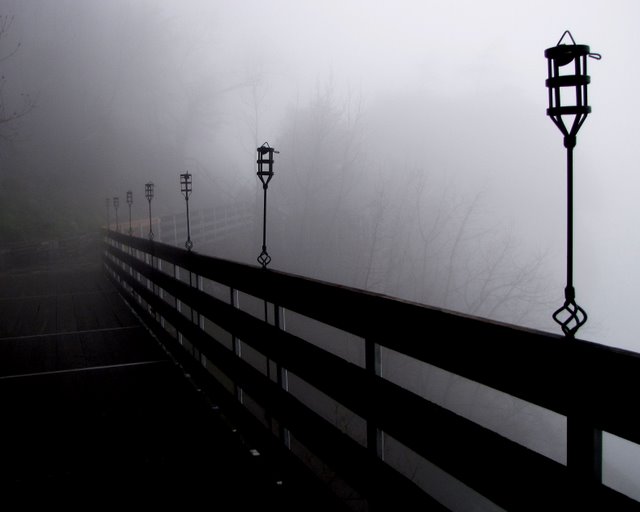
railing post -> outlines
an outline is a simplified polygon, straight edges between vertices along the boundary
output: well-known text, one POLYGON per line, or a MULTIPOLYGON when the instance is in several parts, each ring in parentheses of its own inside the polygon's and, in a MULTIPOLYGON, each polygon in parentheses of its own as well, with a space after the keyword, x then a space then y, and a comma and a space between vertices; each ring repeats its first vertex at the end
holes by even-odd
MULTIPOLYGON (((384 460, 384 441, 383 432, 378 428, 376 423, 371 418, 367 418, 367 448, 378 457, 384 460)), ((380 346, 374 342, 367 339, 365 342, 365 369, 373 375, 377 376, 381 376, 381 369, 380 346)))
MULTIPOLYGON (((164 290, 158 286, 156 286, 157 293, 160 298, 164 300, 164 290)), ((160 324, 164 330, 165 327, 165 322, 164 317, 163 317, 159 314, 158 313, 159 319, 160 324)), ((157 269, 158 271, 162 271, 162 264, 161 260, 157 257, 157 269)))
MULTIPOLYGON (((190 316, 191 322, 199 326, 200 325, 198 313, 194 311, 193 304, 190 307, 190 316)), ((198 275, 189 270, 189 286, 194 288, 194 283, 193 281, 195 276, 195 287, 198 288, 198 275)), ((192 342, 192 354, 194 358, 201 362, 201 354, 200 352, 192 342)))
POLYGON ((569 352, 572 364, 576 370, 570 376, 570 388, 567 418, 567 464, 572 480, 578 485, 602 483, 602 431, 594 426, 589 414, 590 406, 588 381, 593 378, 581 348, 581 342, 573 338, 569 338, 569 352))
MULTIPOLYGON (((239 341, 233 332, 231 335, 232 349, 233 353, 238 357, 241 358, 242 355, 240 339, 239 341)), ((230 305, 235 308, 239 308, 239 304, 237 292, 235 289, 230 287, 230 305)), ((243 404, 243 393, 241 389, 234 380, 234 385, 236 397, 239 402, 243 404)))
MULTIPOLYGON (((277 329, 281 330, 285 330, 284 312, 283 308, 273 303, 274 313, 274 325, 277 329)), ((287 370, 278 363, 277 366, 278 370, 277 381, 280 386, 285 390, 288 390, 288 379, 287 370)))
MULTIPOLYGON (((277 382, 280 388, 286 391, 289 389, 288 382, 288 371, 278 363, 276 363, 277 378, 277 382)), ((274 312, 274 326, 280 330, 286 330, 284 313, 284 309, 276 304, 273 304, 274 312)), ((279 432, 281 440, 286 447, 290 450, 291 442, 290 433, 288 429, 280 424, 279 432)))
MULTIPOLYGON (((180 281, 180 274, 179 267, 174 260, 173 266, 174 264, 174 279, 180 281)), ((175 300, 175 307, 178 312, 182 312, 181 302, 176 295, 175 300)), ((183 345, 182 332, 178 331, 176 326, 177 341, 181 345, 183 345)))
POLYGON ((567 417, 567 465, 574 480, 589 483, 602 483, 602 431, 593 427, 585 416, 577 411, 567 417))

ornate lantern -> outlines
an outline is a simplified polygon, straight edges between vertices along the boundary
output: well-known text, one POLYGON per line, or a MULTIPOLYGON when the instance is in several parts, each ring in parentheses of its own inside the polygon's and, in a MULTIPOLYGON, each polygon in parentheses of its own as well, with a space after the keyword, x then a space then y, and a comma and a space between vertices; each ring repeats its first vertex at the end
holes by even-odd
POLYGON ((257 163, 258 169, 257 174, 263 186, 263 237, 262 250, 257 260, 265 270, 271 259, 267 251, 266 242, 266 223, 267 201, 267 193, 268 185, 274 174, 273 169, 274 159, 273 157, 274 153, 279 153, 266 142, 261 147, 257 148, 257 163))
POLYGON ((130 189, 126 194, 126 201, 128 205, 129 213, 129 234, 131 237, 132 233, 132 229, 131 212, 131 208, 133 203, 132 192, 130 189))
POLYGON ((553 313, 553 318, 561 327, 566 336, 574 337, 577 330, 587 322, 587 312, 575 302, 575 290, 573 286, 573 149, 576 144, 576 135, 592 109, 588 103, 588 86, 591 78, 587 74, 587 57, 601 59, 600 54, 591 53, 588 45, 577 45, 569 31, 565 31, 556 46, 545 50, 548 66, 548 76, 546 83, 548 90, 548 103, 547 114, 564 136, 564 145, 567 150, 567 283, 565 289, 565 300, 563 306, 553 313), (571 39, 572 44, 561 44, 566 35, 571 39))
POLYGON ((187 230, 187 239, 185 243, 185 247, 190 251, 193 247, 193 243, 190 237, 190 226, 189 203, 189 197, 192 192, 192 175, 187 172, 180 174, 181 191, 185 198, 186 204, 187 230))
POLYGON ((148 201, 149 207, 149 239, 153 241, 154 235, 152 229, 151 202, 154 196, 154 185, 151 181, 145 184, 145 196, 148 201))

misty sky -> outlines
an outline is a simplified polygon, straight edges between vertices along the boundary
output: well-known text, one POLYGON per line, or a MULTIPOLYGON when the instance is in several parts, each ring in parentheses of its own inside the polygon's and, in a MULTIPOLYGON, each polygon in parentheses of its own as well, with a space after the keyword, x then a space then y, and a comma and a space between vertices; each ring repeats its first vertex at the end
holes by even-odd
MULTIPOLYGON (((253 165, 255 142, 277 142, 292 111, 329 83, 337 98, 356 98, 365 113, 363 157, 374 158, 395 181, 412 179, 408 170, 432 161, 455 189, 483 194, 483 214, 490 225, 517 235, 521 251, 544 256, 555 309, 564 300, 565 156, 561 134, 546 115, 546 48, 555 45, 564 31, 570 29, 576 41, 602 54, 602 61, 589 60, 589 98, 593 111, 579 133, 575 156, 575 283, 578 301, 591 316, 580 337, 640 351, 635 329, 636 289, 640 289, 638 215, 640 130, 632 114, 639 110, 638 87, 640 3, 634 0, 568 1, 395 1, 352 0, 176 1, 0 0, 0 11, 16 16, 10 41, 22 43, 6 70, 11 79, 7 92, 26 90, 36 98, 38 108, 23 123, 19 147, 31 153, 31 163, 48 161, 49 173, 59 178, 82 161, 82 173, 96 178, 84 185, 81 196, 95 195, 101 209, 104 197, 133 186, 136 191, 148 179, 171 182, 184 163, 199 162, 203 178, 218 192, 234 198, 256 187, 253 165), (180 155, 161 152, 174 146, 182 151, 180 155), (216 160, 223 163, 217 171, 209 163, 216 160), (216 87, 216 102, 206 96, 216 87), (256 76, 255 87, 245 87, 256 76)), ((288 200, 278 195, 279 174, 273 186, 273 205, 288 200)), ((179 209, 179 195, 164 203, 179 209)), ((559 332, 549 323, 534 326, 559 332)))

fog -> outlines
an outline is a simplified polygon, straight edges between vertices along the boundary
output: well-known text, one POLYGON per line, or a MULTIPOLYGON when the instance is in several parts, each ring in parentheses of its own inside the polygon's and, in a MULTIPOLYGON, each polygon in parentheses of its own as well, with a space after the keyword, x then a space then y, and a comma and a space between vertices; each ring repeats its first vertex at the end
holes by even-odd
MULTIPOLYGON (((243 200, 258 201, 254 151, 265 140, 280 149, 269 204, 287 220, 272 222, 274 267, 557 332, 548 314, 561 304, 564 285, 565 156, 561 135, 546 116, 546 48, 555 45, 565 29, 604 58, 590 63, 590 115, 579 134, 575 157, 575 282, 578 300, 591 317, 579 335, 584 338, 638 351, 633 322, 639 246, 634 227, 638 128, 631 114, 638 108, 636 89, 638 35, 633 24, 640 9, 634 1, 462 2, 271 1, 265 2, 54 1, 2 1, 5 29, 1 40, 3 111, 17 113, 16 120, 1 123, 3 241, 71 235, 104 222, 104 197, 121 196, 130 188, 141 200, 144 182, 156 182, 155 212, 162 214, 182 209, 176 175, 186 169, 195 174, 193 207, 243 200), (489 301, 470 285, 490 268, 495 290, 511 283, 512 290, 489 301), (292 246, 306 252, 288 261, 292 246)), ((134 211, 144 216, 143 201, 137 200, 134 211)))
MULTIPOLYGON (((633 0, 473 1, 271 0, 265 1, 0 0, 0 241, 3 245, 75 235, 96 229, 105 222, 104 198, 134 193, 133 217, 145 218, 144 183, 155 182, 154 215, 184 211, 177 174, 188 170, 194 175, 193 209, 245 202, 256 206, 256 221, 261 222, 262 191, 255 173, 255 148, 266 141, 279 150, 269 191, 269 249, 273 268, 376 291, 411 300, 557 333, 550 314, 562 304, 565 283, 566 155, 560 132, 546 115, 547 102, 545 49, 556 44, 565 30, 603 58, 589 61, 591 114, 580 131, 575 152, 575 284, 578 302, 590 315, 578 337, 640 352, 634 325, 640 244, 636 226, 640 129, 632 116, 640 107, 637 93, 640 4, 633 0)), ((258 228, 251 253, 244 249, 233 257, 254 264, 260 245, 258 228)))
POLYGON ((270 193, 274 213, 272 266, 557 332, 548 315, 561 302, 564 284, 565 156, 561 135, 545 114, 546 102, 544 49, 556 44, 565 29, 604 57, 590 63, 592 113, 577 137, 575 197, 575 281, 578 301, 591 315, 580 336, 638 351, 632 325, 637 274, 633 267, 640 250, 634 228, 638 130, 631 114, 638 108, 636 89, 638 36, 633 23, 640 8, 633 2, 454 2, 256 2, 13 1, 2 1, 2 15, 12 17, 2 40, 2 97, 5 110, 26 114, 2 125, 3 235, 7 241, 74 233, 104 222, 104 198, 135 190, 138 215, 144 215, 143 183, 156 182, 155 212, 168 213, 183 209, 176 175, 186 169, 195 175, 193 207, 243 200, 259 201, 254 151, 265 140, 280 149, 270 193), (516 283, 498 308, 470 284, 497 264, 495 289, 516 283), (292 246, 305 253, 289 259, 292 246))

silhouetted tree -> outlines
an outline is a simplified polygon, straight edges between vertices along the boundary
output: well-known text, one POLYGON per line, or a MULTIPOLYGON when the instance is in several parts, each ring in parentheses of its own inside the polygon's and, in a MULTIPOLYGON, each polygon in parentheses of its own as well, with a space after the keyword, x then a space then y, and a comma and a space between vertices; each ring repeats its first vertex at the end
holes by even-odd
POLYGON ((336 94, 334 85, 329 81, 317 89, 307 105, 294 105, 285 121, 283 132, 278 139, 278 147, 281 151, 278 161, 278 167, 287 179, 278 185, 286 212, 287 234, 287 245, 296 250, 287 249, 289 269, 308 275, 353 284, 348 267, 350 256, 360 241, 352 229, 357 218, 358 197, 362 189, 360 183, 365 163, 361 153, 363 129, 362 125, 363 113, 362 102, 359 97, 345 97, 342 101, 336 94))
POLYGON ((9 59, 17 53, 20 47, 20 42, 12 44, 8 40, 11 27, 14 21, 14 16, 0 14, 0 48, 3 48, 3 53, 0 54, 0 139, 6 142, 16 136, 17 132, 17 126, 16 121, 30 112, 34 106, 34 102, 28 93, 22 92, 18 93, 18 99, 7 91, 8 78, 5 70, 5 66, 9 59))

